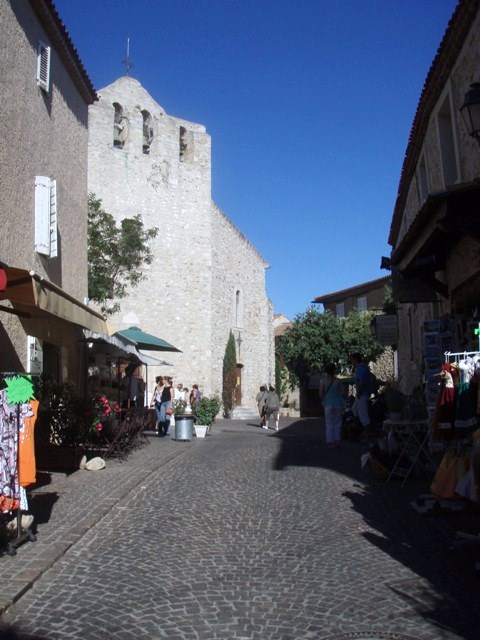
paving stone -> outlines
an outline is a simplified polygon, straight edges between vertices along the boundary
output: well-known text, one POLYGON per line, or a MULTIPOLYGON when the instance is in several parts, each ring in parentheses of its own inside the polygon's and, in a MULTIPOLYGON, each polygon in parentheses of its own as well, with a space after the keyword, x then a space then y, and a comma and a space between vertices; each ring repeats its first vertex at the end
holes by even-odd
POLYGON ((59 543, 63 536, 73 542, 14 605, 0 594, 4 623, 31 633, 43 633, 51 640, 67 638, 172 638, 176 640, 315 639, 365 632, 413 636, 423 640, 478 640, 480 587, 468 555, 448 552, 456 527, 450 518, 424 518, 409 508, 409 500, 426 490, 425 481, 413 479, 404 485, 378 483, 358 464, 362 447, 349 443, 338 453, 326 449, 319 420, 292 421, 283 432, 267 432, 245 424, 221 421, 204 441, 183 443, 158 438, 120 464, 108 462, 106 469, 96 473, 78 472, 51 485, 58 494, 48 520, 39 525, 38 543, 23 544, 14 558, 0 558, 0 575, 6 579, 32 567, 44 536, 59 543))

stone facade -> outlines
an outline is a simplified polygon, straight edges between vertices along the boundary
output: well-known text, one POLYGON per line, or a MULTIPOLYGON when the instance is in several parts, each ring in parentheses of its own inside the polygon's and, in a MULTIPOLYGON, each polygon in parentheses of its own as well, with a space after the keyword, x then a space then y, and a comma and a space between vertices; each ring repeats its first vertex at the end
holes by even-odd
MULTIPOLYGON (((0 4, 0 117, 2 124, 0 143, 1 188, 0 193, 0 218, 3 224, 0 239, 0 259, 11 267, 32 271, 61 288, 67 294, 82 302, 87 295, 87 182, 88 106, 95 98, 95 93, 64 27, 50 3, 41 0, 16 2, 6 0, 0 4), (35 176, 44 176, 56 181, 58 256, 48 257, 35 250, 35 176), (48 90, 41 89, 36 79, 39 41, 50 48, 50 74, 48 90)), ((3 312, 0 316, 0 340, 2 344, 0 370, 31 370, 27 335, 37 338, 37 354, 44 346, 44 364, 47 371, 60 378, 82 383, 81 362, 83 350, 79 348, 80 328, 55 317, 37 316, 35 308, 30 308, 27 315, 19 316, 3 312)))
POLYGON ((144 267, 145 279, 121 301, 121 311, 110 320, 119 330, 136 325, 176 346, 183 352, 162 354, 174 367, 149 367, 148 386, 152 389, 155 375, 170 375, 189 388, 195 382, 206 395, 221 394, 223 357, 229 333, 233 330, 237 343, 237 357, 242 388, 242 405, 253 408, 258 385, 274 377, 273 312, 265 291, 265 270, 269 267, 251 244, 211 200, 211 140, 204 126, 170 116, 152 98, 136 79, 124 76, 99 92, 100 101, 89 108, 89 190, 102 200, 103 207, 118 220, 140 214, 146 228, 158 227, 159 233, 153 244, 154 262, 144 267))
POLYGON ((447 343, 441 345, 441 350, 462 351, 478 350, 478 339, 471 328, 479 322, 480 296, 480 231, 477 213, 480 200, 479 143, 469 135, 459 112, 471 82, 478 82, 478 57, 480 38, 480 13, 478 0, 460 0, 426 79, 412 127, 401 176, 397 200, 392 220, 389 241, 392 246, 394 293, 399 302, 399 368, 402 385, 407 392, 425 379, 425 322, 440 319, 451 321, 456 330, 447 343))

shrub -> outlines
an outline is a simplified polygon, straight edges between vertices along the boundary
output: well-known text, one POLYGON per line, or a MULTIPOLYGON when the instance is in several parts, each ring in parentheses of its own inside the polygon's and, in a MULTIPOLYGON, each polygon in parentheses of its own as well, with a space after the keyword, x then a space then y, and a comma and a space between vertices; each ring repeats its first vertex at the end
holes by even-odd
POLYGON ((202 397, 199 403, 196 404, 191 408, 197 424, 209 426, 214 422, 221 408, 221 400, 216 396, 210 397, 202 397))

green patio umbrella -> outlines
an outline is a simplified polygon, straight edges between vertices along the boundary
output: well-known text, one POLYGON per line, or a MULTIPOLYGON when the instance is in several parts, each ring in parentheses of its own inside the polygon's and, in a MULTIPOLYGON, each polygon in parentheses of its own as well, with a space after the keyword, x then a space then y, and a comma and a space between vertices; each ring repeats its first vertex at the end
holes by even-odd
POLYGON ((149 351, 158 351, 181 352, 181 350, 175 347, 166 341, 143 331, 138 327, 133 326, 127 329, 117 331, 116 334, 132 340, 136 343, 138 349, 141 349, 149 351))

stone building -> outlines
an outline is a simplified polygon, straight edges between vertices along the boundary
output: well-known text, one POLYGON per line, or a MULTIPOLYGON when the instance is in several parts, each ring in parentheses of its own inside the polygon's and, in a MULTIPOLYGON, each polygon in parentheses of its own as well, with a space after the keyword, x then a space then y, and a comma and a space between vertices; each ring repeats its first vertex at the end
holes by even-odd
POLYGON ((214 203, 211 196, 211 140, 204 126, 170 116, 134 78, 125 75, 99 91, 99 101, 89 108, 89 190, 102 200, 104 209, 119 220, 141 214, 145 228, 158 227, 159 233, 152 246, 155 257, 153 263, 144 267, 145 279, 121 301, 121 311, 110 320, 119 329, 136 326, 173 344, 182 352, 167 354, 174 367, 167 368, 149 367, 149 385, 152 389, 154 375, 170 375, 188 387, 197 382, 205 394, 221 394, 223 358, 230 330, 234 333, 237 349, 237 394, 243 407, 254 408, 259 384, 274 379, 273 309, 265 290, 265 271, 269 266, 255 248, 214 203))
POLYGON ((96 93, 63 24, 51 0, 6 0, 0 3, 0 119, 2 123, 0 142, 0 215, 2 232, 0 236, 0 267, 7 280, 0 292, 0 370, 49 374, 60 381, 71 380, 81 389, 85 379, 85 348, 80 341, 84 336, 82 328, 107 332, 103 318, 84 304, 87 293, 87 181, 88 107, 96 98, 96 93))
POLYGON ((480 320, 480 226, 477 213, 480 205, 480 160, 479 131, 470 129, 462 117, 469 112, 464 105, 468 94, 473 108, 480 108, 480 93, 469 94, 470 85, 480 80, 478 57, 480 42, 480 3, 476 0, 461 0, 457 6, 426 78, 412 126, 400 179, 398 193, 391 224, 389 239, 392 248, 391 259, 393 290, 398 303, 399 331, 399 376, 407 392, 424 380, 429 385, 444 360, 444 351, 476 351, 480 348, 476 332, 480 320))

